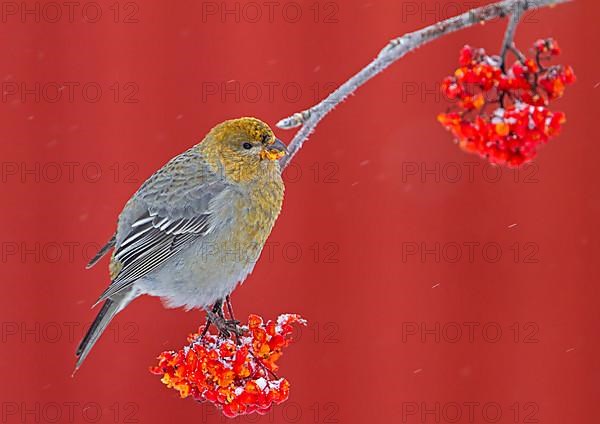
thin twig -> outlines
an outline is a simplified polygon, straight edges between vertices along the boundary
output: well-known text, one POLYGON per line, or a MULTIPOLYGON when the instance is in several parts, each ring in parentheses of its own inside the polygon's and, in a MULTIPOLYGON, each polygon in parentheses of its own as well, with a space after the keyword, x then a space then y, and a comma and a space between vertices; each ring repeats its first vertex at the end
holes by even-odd
MULTIPOLYGON (((503 72, 506 73, 506 61, 507 53, 516 47, 514 42, 514 38, 518 24, 520 20, 523 11, 521 7, 521 3, 516 3, 514 12, 510 17, 505 33, 501 49, 500 56, 500 66, 503 72)), ((506 92, 505 94, 504 92, 500 95, 499 99, 501 107, 504 108, 506 103, 504 101, 506 92)))
POLYGON ((411 33, 406 34, 389 42, 374 60, 338 88, 318 104, 301 112, 296 113, 279 121, 276 126, 282 129, 287 129, 302 126, 288 146, 289 154, 283 157, 280 162, 282 170, 284 169, 319 123, 332 109, 343 101, 365 83, 409 52, 421 46, 450 33, 481 23, 500 17, 508 16, 516 10, 522 11, 560 4, 571 0, 505 0, 493 4, 477 8, 411 33))
MULTIPOLYGON (((233 313, 233 309, 231 304, 230 295, 227 295, 225 298, 228 311, 230 318, 230 320, 236 323, 236 321, 233 313)), ((238 332, 234 332, 236 343, 239 346, 241 344, 238 332)))
POLYGON ((274 379, 278 380, 279 378, 276 373, 267 367, 264 363, 261 358, 259 358, 250 348, 248 351, 255 359, 267 373, 271 375, 274 379))
POLYGON ((514 38, 517 27, 523 12, 522 8, 522 4, 519 2, 515 4, 515 9, 510 18, 506 29, 500 54, 501 64, 502 70, 505 71, 506 56, 509 50, 514 47, 514 38))
POLYGON ((525 63, 526 59, 525 55, 518 49, 514 45, 509 48, 510 50, 517 58, 521 63, 525 63))

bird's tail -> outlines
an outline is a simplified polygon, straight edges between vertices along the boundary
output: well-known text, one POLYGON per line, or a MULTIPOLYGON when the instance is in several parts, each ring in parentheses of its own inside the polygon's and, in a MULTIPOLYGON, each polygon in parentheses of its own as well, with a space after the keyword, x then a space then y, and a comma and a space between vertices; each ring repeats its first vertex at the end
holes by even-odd
POLYGON ((73 374, 78 370, 90 351, 107 327, 110 322, 115 316, 119 312, 129 304, 136 296, 133 287, 105 301, 100 311, 91 325, 78 347, 76 352, 77 360, 73 374))

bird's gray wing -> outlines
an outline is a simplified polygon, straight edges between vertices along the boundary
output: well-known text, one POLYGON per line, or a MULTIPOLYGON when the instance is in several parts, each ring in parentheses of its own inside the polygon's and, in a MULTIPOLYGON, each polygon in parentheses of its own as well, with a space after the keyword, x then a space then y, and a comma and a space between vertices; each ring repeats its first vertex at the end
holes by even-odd
POLYGON ((231 187, 220 172, 215 172, 204 160, 200 152, 195 147, 174 158, 145 182, 128 203, 119 219, 115 249, 111 263, 113 281, 97 302, 105 300, 131 285, 135 281, 156 269, 187 246, 191 242, 211 232, 214 226, 212 217, 214 200, 231 187))

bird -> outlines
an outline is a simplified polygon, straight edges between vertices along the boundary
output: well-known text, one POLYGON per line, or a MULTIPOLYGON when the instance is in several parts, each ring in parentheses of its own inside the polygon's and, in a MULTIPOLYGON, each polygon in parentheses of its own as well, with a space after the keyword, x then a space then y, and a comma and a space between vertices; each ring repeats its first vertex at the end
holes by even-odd
POLYGON ((206 310, 208 318, 206 330, 211 322, 224 334, 236 331, 236 321, 224 319, 222 307, 225 299, 229 302, 229 295, 252 271, 282 208, 284 189, 279 160, 288 153, 285 144, 278 139, 266 123, 252 116, 224 121, 212 128, 201 142, 173 158, 146 180, 125 204, 118 218, 115 233, 90 261, 86 268, 91 268, 112 249, 109 266, 110 283, 94 306, 103 302, 101 309, 77 348, 76 372, 112 319, 134 299, 143 295, 158 296, 166 307, 206 310))

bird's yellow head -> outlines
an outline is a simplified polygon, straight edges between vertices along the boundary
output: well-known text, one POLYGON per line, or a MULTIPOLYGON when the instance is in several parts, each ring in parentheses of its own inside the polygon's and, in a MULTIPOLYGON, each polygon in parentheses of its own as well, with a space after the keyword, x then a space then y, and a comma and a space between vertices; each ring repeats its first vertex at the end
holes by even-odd
POLYGON ((200 145, 200 149, 204 152, 211 165, 223 168, 226 176, 237 182, 247 182, 255 180, 271 172, 280 172, 278 159, 284 156, 287 152, 285 145, 277 139, 269 126, 260 120, 252 117, 245 117, 222 122, 214 127, 208 134, 205 139, 200 145))

